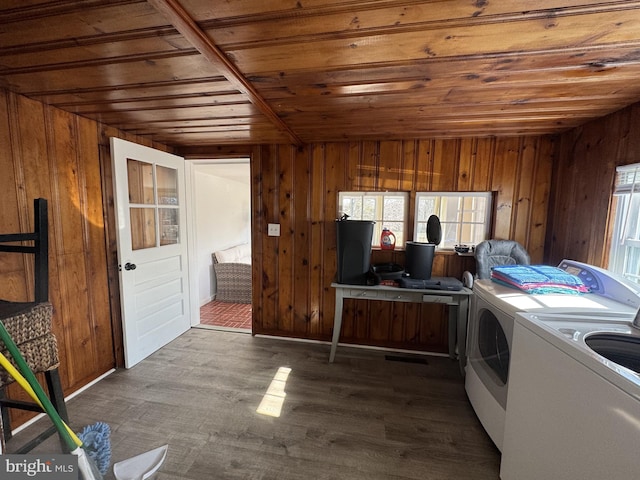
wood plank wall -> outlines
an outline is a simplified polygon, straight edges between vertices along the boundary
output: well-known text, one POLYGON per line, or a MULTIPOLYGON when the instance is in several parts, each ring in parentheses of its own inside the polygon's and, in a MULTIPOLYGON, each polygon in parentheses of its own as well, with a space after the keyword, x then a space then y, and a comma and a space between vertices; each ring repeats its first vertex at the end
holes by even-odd
MULTIPOLYGON (((0 89, 0 233, 33 232, 33 199, 39 197, 47 198, 49 207, 49 259, 50 273, 49 298, 54 307, 53 330, 59 345, 61 379, 65 393, 69 394, 115 366, 117 353, 122 354, 121 335, 113 335, 112 328, 119 332, 120 321, 117 285, 117 264, 115 244, 107 245, 107 219, 113 223, 112 189, 103 190, 103 180, 110 184, 109 136, 116 136, 152 146, 147 140, 127 135, 89 120, 0 89), (108 277, 116 280, 114 292, 109 286, 108 277)), ((12 301, 33 301, 33 256, 12 253, 0 253, 0 298, 12 301)), ((10 385, 9 396, 27 399, 16 385, 10 385)), ((18 424, 30 415, 14 411, 13 420, 18 424)))
MULTIPOLYGON (((253 214, 254 284, 254 333, 329 340, 332 333, 334 306, 334 293, 330 286, 336 271, 335 219, 337 215, 337 197, 340 190, 464 191, 494 191, 496 200, 493 215, 492 238, 515 238, 528 249, 534 262, 542 262, 546 229, 547 207, 551 184, 552 164, 556 146, 554 137, 514 137, 510 138, 478 138, 457 140, 375 141, 312 144, 298 149, 288 146, 263 146, 255 149, 252 156, 253 214), (281 223, 281 237, 267 237, 267 223, 281 223)), ((446 352, 447 336, 445 307, 348 299, 345 303, 345 314, 341 342, 446 352)), ((463 270, 476 270, 473 259, 440 252, 434 262, 433 275, 461 277, 463 270)), ((373 263, 391 261, 404 264, 403 251, 386 252, 376 251, 373 256, 373 263)))
POLYGON ((640 162, 640 104, 635 104, 617 112, 574 129, 562 135, 559 141, 559 153, 554 175, 553 194, 550 200, 550 213, 545 256, 549 264, 556 264, 566 257, 606 268, 608 260, 611 214, 611 202, 616 166, 640 162))

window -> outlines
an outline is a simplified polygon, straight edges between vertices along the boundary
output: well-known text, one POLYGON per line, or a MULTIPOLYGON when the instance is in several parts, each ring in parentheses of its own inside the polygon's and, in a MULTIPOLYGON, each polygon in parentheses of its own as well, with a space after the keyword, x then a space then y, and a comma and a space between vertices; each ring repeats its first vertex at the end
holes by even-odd
POLYGON ((375 222, 372 243, 372 247, 379 247, 381 234, 383 227, 390 229, 396 237, 396 247, 403 247, 406 240, 406 233, 408 198, 408 192, 339 192, 339 216, 346 214, 353 220, 371 220, 375 222))
POLYGON ((616 180, 614 189, 615 211, 614 227, 608 269, 623 276, 632 281, 640 284, 640 163, 617 168, 616 180))
POLYGON ((488 238, 490 223, 491 192, 417 192, 416 197, 416 212, 415 219, 414 240, 418 242, 427 242, 426 228, 428 219, 433 213, 439 217, 442 229, 442 239, 439 248, 451 249, 458 244, 473 246, 488 238))

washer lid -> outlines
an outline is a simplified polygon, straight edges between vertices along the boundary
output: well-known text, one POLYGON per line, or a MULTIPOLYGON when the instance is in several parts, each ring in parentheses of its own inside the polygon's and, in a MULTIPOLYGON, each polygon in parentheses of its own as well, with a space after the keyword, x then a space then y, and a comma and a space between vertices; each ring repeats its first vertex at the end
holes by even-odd
POLYGON ((628 393, 640 401, 640 376, 632 371, 617 364, 600 355, 588 347, 583 339, 590 334, 607 332, 621 335, 638 336, 637 332, 631 327, 629 322, 603 322, 598 319, 584 316, 581 322, 560 314, 544 315, 521 313, 516 315, 516 323, 531 331, 547 342, 553 345, 599 375, 628 393))
POLYGON ((531 294, 499 284, 488 279, 475 281, 473 287, 474 294, 507 314, 515 316, 515 312, 552 313, 559 313, 569 315, 585 315, 601 317, 605 320, 610 319, 633 318, 636 310, 632 307, 597 294, 570 295, 564 294, 531 294))

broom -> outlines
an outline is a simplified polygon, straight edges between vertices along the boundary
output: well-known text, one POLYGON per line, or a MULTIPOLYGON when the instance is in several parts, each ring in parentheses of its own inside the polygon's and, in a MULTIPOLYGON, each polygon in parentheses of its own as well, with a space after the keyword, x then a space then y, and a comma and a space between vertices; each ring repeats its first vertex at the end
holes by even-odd
POLYGON ((1 321, 0 322, 0 337, 17 364, 20 372, 15 369, 4 355, 0 354, 4 360, 2 364, 11 376, 18 380, 21 376, 23 381, 19 382, 48 415, 71 453, 77 456, 79 469, 85 480, 101 480, 108 467, 111 455, 110 448, 110 442, 108 437, 109 429, 108 425, 101 423, 86 428, 80 435, 85 437, 85 442, 75 435, 61 418, 42 388, 1 321), (91 455, 102 460, 104 473, 98 469, 91 455), (12 369, 7 368, 7 363, 12 369), (92 445, 88 445, 91 441, 92 445))

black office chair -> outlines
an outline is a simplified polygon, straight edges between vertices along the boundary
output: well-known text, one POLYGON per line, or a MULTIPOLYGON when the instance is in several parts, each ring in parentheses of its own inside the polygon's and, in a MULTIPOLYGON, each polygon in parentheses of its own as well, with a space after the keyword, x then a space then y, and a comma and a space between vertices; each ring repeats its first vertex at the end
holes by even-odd
POLYGON ((526 265, 530 265, 530 259, 529 255, 523 246, 517 242, 512 240, 501 240, 493 239, 480 242, 475 249, 476 269, 476 279, 487 279, 491 278, 491 267, 501 265, 511 265, 515 264, 526 265))

